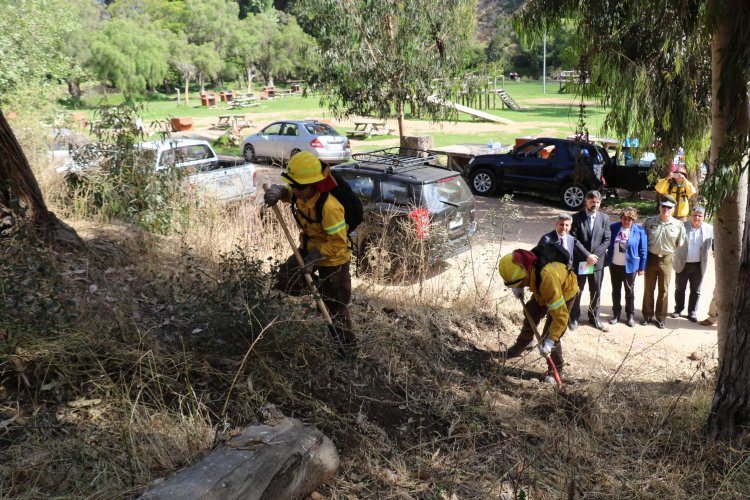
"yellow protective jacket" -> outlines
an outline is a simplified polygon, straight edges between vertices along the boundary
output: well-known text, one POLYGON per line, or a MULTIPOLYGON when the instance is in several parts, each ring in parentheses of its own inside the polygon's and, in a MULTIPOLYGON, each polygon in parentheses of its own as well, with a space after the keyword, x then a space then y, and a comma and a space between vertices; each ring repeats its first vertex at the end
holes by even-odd
POLYGON ((567 329, 569 313, 565 303, 575 297, 579 290, 576 275, 564 264, 557 262, 551 262, 542 268, 539 288, 536 287, 536 269, 533 265, 531 269, 529 287, 533 293, 533 297, 541 306, 546 306, 552 321, 548 337, 554 341, 559 341, 567 329))
POLYGON ((333 195, 329 194, 323 206, 321 222, 314 222, 319 219, 315 209, 316 202, 322 194, 318 191, 307 201, 298 198, 294 204, 298 213, 296 218, 300 230, 300 248, 305 248, 305 240, 307 240, 307 252, 317 248, 324 258, 315 265, 326 267, 341 265, 349 262, 351 258, 351 252, 345 219, 343 206, 333 195))
POLYGON ((695 193, 695 189, 691 182, 685 178, 683 184, 677 184, 664 177, 658 181, 655 187, 655 191, 663 195, 669 194, 673 196, 677 203, 674 212, 674 217, 686 217, 690 214, 689 200, 695 193))

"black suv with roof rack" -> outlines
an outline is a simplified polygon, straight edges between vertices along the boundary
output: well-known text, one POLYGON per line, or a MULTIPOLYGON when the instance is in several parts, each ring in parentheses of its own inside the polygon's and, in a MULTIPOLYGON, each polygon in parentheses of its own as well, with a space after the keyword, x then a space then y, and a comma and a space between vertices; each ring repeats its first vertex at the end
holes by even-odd
POLYGON ((468 249, 469 239, 476 230, 474 197, 460 174, 439 165, 435 156, 423 150, 396 147, 352 155, 353 162, 331 167, 335 172, 348 183, 364 205, 364 220, 352 235, 359 269, 390 278, 400 270, 413 270, 415 265, 435 263, 468 249))

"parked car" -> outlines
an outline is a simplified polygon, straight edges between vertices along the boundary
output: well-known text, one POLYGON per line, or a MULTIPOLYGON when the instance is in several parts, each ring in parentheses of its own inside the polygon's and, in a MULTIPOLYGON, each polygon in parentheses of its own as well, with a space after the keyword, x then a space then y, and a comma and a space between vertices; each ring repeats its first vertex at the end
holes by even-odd
POLYGON ((459 173, 436 165, 436 157, 423 151, 400 148, 391 148, 353 155, 353 162, 331 168, 350 185, 364 205, 364 220, 352 235, 353 242, 359 269, 386 276, 398 269, 407 269, 421 263, 430 265, 468 249, 469 239, 476 231, 474 196, 459 173))
MULTIPOLYGON (((254 196, 256 191, 256 170, 254 164, 219 157, 208 142, 204 140, 182 139, 168 139, 164 140, 143 142, 136 146, 143 161, 156 171, 174 167, 185 172, 184 180, 199 197, 207 196, 221 202, 230 202, 254 196)), ((105 169, 113 157, 118 156, 118 150, 115 146, 98 143, 90 143, 83 146, 68 163, 56 169, 59 174, 83 175, 96 168, 105 169)))
POLYGON ((258 132, 245 138, 242 144, 243 157, 250 163, 258 158, 264 158, 286 162, 297 152, 306 151, 313 153, 322 161, 331 164, 340 163, 351 159, 351 148, 348 138, 340 134, 328 124, 312 120, 297 121, 285 120, 271 123, 258 132))
POLYGON ((609 160, 607 153, 601 146, 566 139, 550 138, 538 138, 523 143, 506 153, 479 155, 472 158, 464 169, 463 174, 474 193, 485 196, 491 196, 499 192, 537 193, 557 196, 564 207, 570 210, 579 210, 583 205, 585 193, 592 189, 601 189, 603 167, 609 160))

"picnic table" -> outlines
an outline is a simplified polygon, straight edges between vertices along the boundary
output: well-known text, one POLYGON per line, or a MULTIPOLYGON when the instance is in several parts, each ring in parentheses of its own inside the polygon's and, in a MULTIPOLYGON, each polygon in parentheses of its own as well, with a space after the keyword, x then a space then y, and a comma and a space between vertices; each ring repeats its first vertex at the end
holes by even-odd
POLYGON ((238 94, 229 104, 231 109, 258 106, 258 98, 251 94, 238 94))
POLYGON ((249 127, 253 125, 252 120, 245 120, 245 115, 235 114, 225 114, 223 115, 219 115, 217 123, 211 126, 211 129, 216 129, 221 130, 238 127, 241 128, 249 127))
POLYGON ((393 133, 392 129, 387 128, 385 121, 371 120, 361 120, 353 122, 355 128, 352 130, 347 130, 346 135, 351 138, 356 137, 368 138, 368 137, 393 133))

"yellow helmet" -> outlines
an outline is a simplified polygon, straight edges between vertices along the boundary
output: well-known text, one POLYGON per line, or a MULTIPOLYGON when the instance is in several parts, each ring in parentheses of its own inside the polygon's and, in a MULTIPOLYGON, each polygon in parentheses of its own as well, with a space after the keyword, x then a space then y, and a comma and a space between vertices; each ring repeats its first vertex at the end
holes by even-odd
POLYGON ((289 184, 307 185, 318 182, 326 178, 322 164, 318 158, 313 154, 309 152, 299 152, 291 158, 287 166, 287 172, 282 175, 283 180, 289 184))
POLYGON ((498 268, 500 274, 504 281, 505 287, 514 288, 520 286, 527 274, 525 269, 520 265, 514 262, 513 261, 513 254, 510 253, 503 256, 499 261, 498 268))

